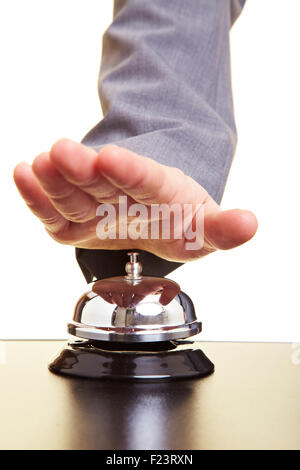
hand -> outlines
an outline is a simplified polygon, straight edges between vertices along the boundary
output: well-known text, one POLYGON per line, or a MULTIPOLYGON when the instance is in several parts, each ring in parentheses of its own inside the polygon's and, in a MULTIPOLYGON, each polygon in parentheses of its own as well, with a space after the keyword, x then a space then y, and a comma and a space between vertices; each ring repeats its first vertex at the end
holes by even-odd
POLYGON ((257 227, 256 217, 249 211, 237 209, 222 211, 219 206, 198 183, 175 168, 162 165, 151 159, 113 145, 106 146, 98 153, 90 148, 63 138, 56 143, 49 152, 40 154, 31 165, 21 162, 15 169, 14 176, 15 182, 21 194, 31 211, 41 220, 50 236, 61 243, 89 249, 140 249, 148 251, 168 260, 184 262, 201 257, 218 249, 227 249, 235 247, 247 241, 255 234, 257 227), (145 204, 148 208, 152 204, 203 204, 204 212, 204 245, 197 250, 186 250, 185 238, 179 239, 112 239, 100 240, 96 233, 96 227, 99 221, 96 211, 100 203, 110 203, 118 207, 119 196, 127 196, 129 206, 137 202, 145 204))

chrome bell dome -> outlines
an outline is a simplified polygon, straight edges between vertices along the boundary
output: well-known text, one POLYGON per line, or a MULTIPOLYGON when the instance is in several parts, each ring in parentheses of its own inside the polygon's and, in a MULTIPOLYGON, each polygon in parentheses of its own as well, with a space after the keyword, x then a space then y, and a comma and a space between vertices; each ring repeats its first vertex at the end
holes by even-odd
POLYGON ((175 282, 169 279, 161 277, 142 276, 142 266, 138 259, 138 253, 133 252, 129 253, 130 260, 125 267, 125 275, 98 280, 93 283, 91 289, 80 298, 76 305, 72 323, 68 323, 68 333, 81 338, 94 340, 130 343, 135 342, 153 342, 183 339, 199 333, 201 329, 201 322, 197 321, 193 304, 191 300, 184 292, 180 291, 180 286, 175 282))

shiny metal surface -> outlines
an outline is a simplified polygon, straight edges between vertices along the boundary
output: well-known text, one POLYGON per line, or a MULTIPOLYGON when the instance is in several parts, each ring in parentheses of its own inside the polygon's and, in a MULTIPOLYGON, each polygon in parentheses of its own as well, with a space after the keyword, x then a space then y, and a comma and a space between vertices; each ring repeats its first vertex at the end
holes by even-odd
POLYGON ((126 275, 99 280, 93 283, 91 290, 82 296, 76 305, 73 320, 68 326, 68 332, 72 335, 82 338, 103 341, 146 342, 166 341, 186 338, 199 333, 201 329, 201 324, 197 319, 192 301, 186 294, 180 291, 180 286, 175 282, 169 279, 158 277, 142 276, 142 267, 138 259, 138 253, 131 252, 130 260, 125 267, 126 275))
POLYGON ((130 260, 125 266, 126 275, 125 278, 129 280, 140 280, 142 277, 142 265, 138 260, 138 253, 136 252, 129 252, 128 255, 130 256, 130 260))
POLYGON ((193 304, 189 298, 185 293, 181 292, 167 305, 162 305, 158 300, 159 294, 152 294, 148 295, 134 307, 124 307, 106 302, 100 295, 95 295, 92 291, 82 296, 77 305, 72 322, 68 324, 68 332, 72 335, 82 338, 106 341, 141 342, 146 341, 150 342, 183 339, 199 333, 201 330, 201 322, 197 321, 193 304))

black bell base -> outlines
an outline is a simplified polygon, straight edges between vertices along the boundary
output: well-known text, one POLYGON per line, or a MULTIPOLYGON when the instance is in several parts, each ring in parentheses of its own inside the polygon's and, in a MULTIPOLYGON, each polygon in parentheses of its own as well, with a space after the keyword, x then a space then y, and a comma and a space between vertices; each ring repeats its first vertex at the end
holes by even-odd
POLYGON ((62 348, 52 359, 49 365, 49 370, 54 373, 68 376, 89 378, 105 380, 164 381, 204 377, 214 372, 214 365, 200 349, 200 343, 188 341, 169 341, 158 343, 122 344, 102 341, 84 340, 75 340, 67 342, 62 348))

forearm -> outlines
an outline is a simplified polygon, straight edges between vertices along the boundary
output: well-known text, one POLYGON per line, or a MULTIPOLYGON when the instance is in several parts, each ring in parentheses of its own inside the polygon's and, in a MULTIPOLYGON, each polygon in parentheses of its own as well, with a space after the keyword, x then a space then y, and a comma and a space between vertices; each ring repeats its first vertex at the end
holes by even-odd
POLYGON ((233 6, 239 3, 228 0, 189 0, 153 1, 128 0, 115 2, 115 18, 103 38, 103 54, 99 80, 99 91, 104 117, 83 139, 84 143, 97 149, 108 143, 115 143, 150 157, 164 164, 180 168, 199 182, 217 202, 221 200, 236 141, 231 91, 230 74, 229 36, 230 26, 238 11, 236 6, 232 17, 233 6))

